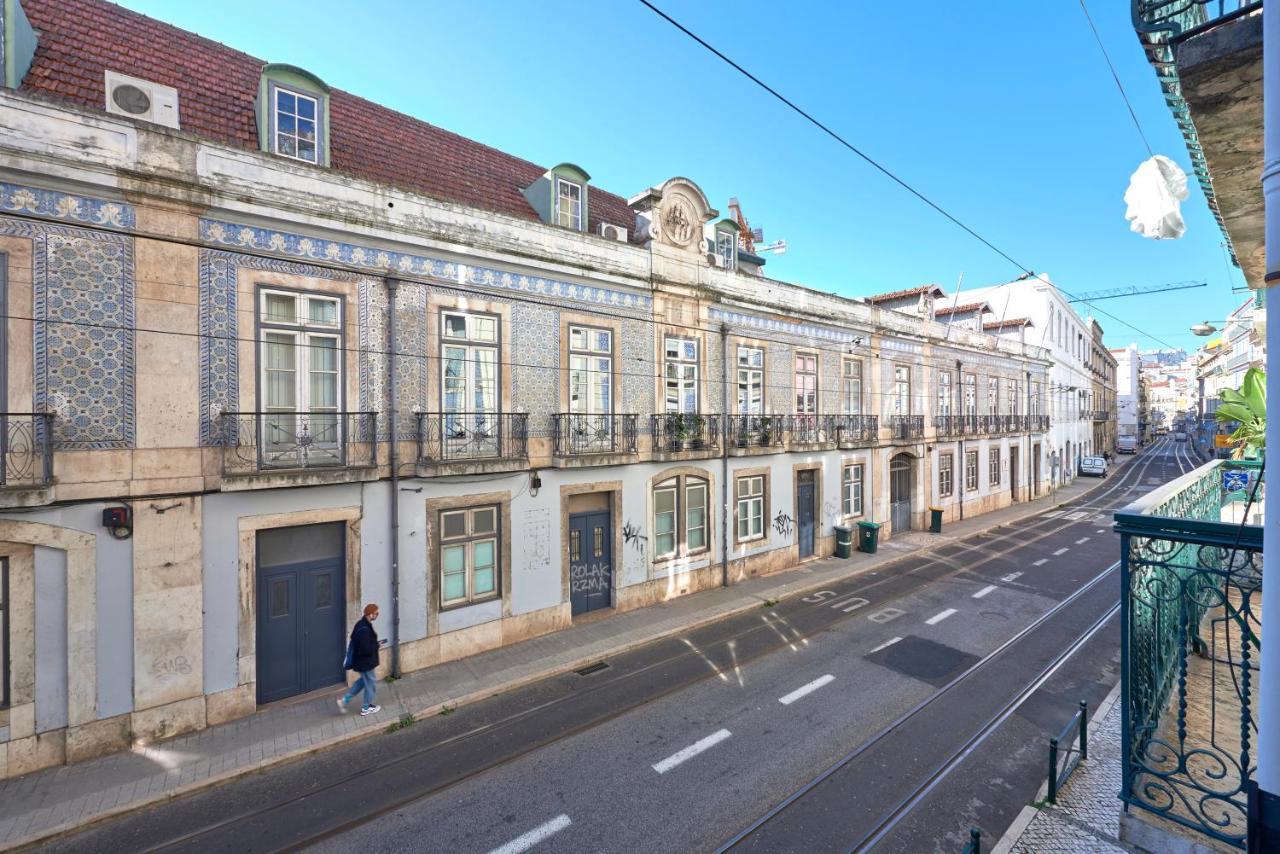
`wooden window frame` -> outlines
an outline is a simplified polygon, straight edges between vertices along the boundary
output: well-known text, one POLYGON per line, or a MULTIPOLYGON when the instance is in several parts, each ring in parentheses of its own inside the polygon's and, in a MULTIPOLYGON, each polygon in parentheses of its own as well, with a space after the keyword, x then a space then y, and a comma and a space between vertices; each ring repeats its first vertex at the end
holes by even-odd
POLYGON ((435 548, 436 558, 436 580, 439 608, 441 612, 502 599, 502 570, 503 546, 502 533, 503 509, 501 505, 487 503, 461 507, 443 508, 435 510, 438 535, 435 548), (465 593, 464 597, 445 600, 444 586, 445 567, 444 556, 445 548, 460 546, 465 546, 466 562, 464 567, 465 593), (493 590, 479 595, 474 594, 474 583, 473 544, 489 540, 493 541, 493 590), (445 535, 445 517, 459 514, 465 515, 467 531, 464 535, 449 537, 445 535), (493 512, 494 523, 493 532, 474 533, 473 528, 473 517, 476 512, 486 510, 493 512))

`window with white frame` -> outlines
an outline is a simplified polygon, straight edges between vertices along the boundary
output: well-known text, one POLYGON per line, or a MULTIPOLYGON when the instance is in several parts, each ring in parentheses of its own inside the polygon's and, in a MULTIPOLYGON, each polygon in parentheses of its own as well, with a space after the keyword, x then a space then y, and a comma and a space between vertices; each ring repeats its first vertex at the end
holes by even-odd
POLYGON ((1039 416, 1041 411, 1040 388, 1040 382, 1034 380, 1031 385, 1030 403, 1029 401, 1030 410, 1029 414, 1033 416, 1039 416))
POLYGON ((897 415, 911 415, 911 391, 910 368, 906 366, 894 365, 893 413, 897 415))
POLYGON ((965 374, 963 377, 963 414, 970 418, 977 415, 976 404, 976 375, 972 374, 965 374))
POLYGON ((848 415, 857 415, 862 413, 863 366, 861 359, 845 358, 842 362, 842 385, 841 389, 842 403, 842 413, 848 415))
POLYGON ((569 375, 568 380, 569 412, 576 414, 593 415, 608 415, 612 413, 613 404, 612 383, 612 330, 572 325, 569 328, 569 375))
POLYGON ((666 336, 664 343, 665 412, 694 413, 698 411, 699 394, 698 389, 699 362, 698 357, 698 342, 694 339, 671 336, 666 336))
POLYGON ((965 454, 965 487, 966 491, 971 492, 977 491, 979 480, 978 468, 979 458, 977 450, 967 450, 965 454))
POLYGON ((842 511, 845 516, 862 516, 863 510, 864 465, 860 463, 847 463, 842 466, 842 511))
POLYGON ((936 414, 940 416, 950 416, 952 412, 952 373, 948 371, 940 371, 938 377, 937 406, 936 414))
POLYGON ((1019 383, 1015 380, 1007 380, 1007 392, 1008 404, 1011 414, 1016 415, 1020 414, 1021 410, 1020 404, 1019 383))
POLYGON ((274 90, 274 135, 273 150, 278 154, 311 163, 319 163, 321 159, 318 140, 320 100, 316 97, 277 86, 274 90))
POLYGON ((498 441, 497 417, 500 410, 499 387, 499 318, 495 315, 445 310, 440 313, 441 379, 440 383, 441 405, 444 418, 446 439, 462 440, 467 436, 498 441))
POLYGON ((556 181, 556 205, 555 220, 561 226, 578 231, 582 231, 582 185, 557 176, 556 181))
POLYGON ((938 479, 939 493, 940 497, 948 497, 952 495, 953 491, 953 473, 954 455, 950 453, 939 454, 939 468, 938 479))
POLYGON ((1001 449, 997 446, 989 449, 989 462, 988 466, 989 480, 989 485, 994 486, 998 486, 1001 482, 1002 478, 1001 469, 1001 449))
POLYGON ((660 559, 697 554, 707 551, 710 540, 708 509, 709 490, 708 480, 690 475, 681 475, 661 482, 653 490, 654 557, 660 559))
POLYGON ((332 455, 335 462, 341 458, 340 396, 343 372, 342 299, 318 294, 263 288, 259 290, 258 316, 260 333, 259 358, 263 416, 258 427, 263 455, 274 464, 287 463, 286 457, 306 452, 310 464, 322 463, 324 455, 332 455))
POLYGON ((795 410, 796 414, 816 414, 818 410, 818 358, 816 354, 802 353, 797 353, 795 357, 795 387, 796 391, 795 410))
POLYGON ((500 594, 499 585, 498 558, 500 538, 500 514, 498 505, 439 511, 439 586, 441 607, 450 607, 497 598, 500 594))
POLYGON ((758 347, 738 346, 737 351, 737 413, 745 415, 756 415, 763 414, 764 375, 764 350, 758 347))
POLYGON ((764 475, 751 475, 737 478, 736 489, 737 508, 736 512, 737 526, 737 542, 744 542, 763 538, 765 531, 765 485, 766 479, 764 475))
POLYGON ((717 230, 716 235, 716 253, 721 259, 723 267, 731 270, 736 269, 738 242, 736 233, 728 230, 717 230))
POLYGON ((987 413, 993 415, 998 414, 999 385, 999 381, 997 377, 992 376, 987 379, 987 413))

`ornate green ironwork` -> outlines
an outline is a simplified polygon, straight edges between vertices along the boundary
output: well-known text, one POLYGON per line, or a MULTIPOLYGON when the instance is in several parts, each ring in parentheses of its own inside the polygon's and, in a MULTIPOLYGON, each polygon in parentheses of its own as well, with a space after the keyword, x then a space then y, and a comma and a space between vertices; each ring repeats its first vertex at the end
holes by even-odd
POLYGON ((1195 470, 1114 515, 1122 538, 1122 649, 1124 782, 1122 800, 1242 848, 1247 828, 1247 787, 1255 769, 1250 747, 1256 727, 1251 686, 1261 649, 1262 528, 1220 522, 1224 502, 1223 471, 1249 469, 1252 487, 1262 472, 1254 465, 1217 460, 1195 470))

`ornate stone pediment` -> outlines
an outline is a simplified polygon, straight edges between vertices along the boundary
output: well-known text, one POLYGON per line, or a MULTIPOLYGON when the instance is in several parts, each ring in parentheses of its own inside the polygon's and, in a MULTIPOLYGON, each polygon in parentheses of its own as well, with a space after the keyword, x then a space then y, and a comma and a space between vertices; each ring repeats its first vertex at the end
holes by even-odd
POLYGON ((629 203, 637 215, 637 234, 645 239, 699 254, 704 253, 704 225, 718 216, 718 211, 712 208, 700 188, 687 178, 675 177, 632 198, 629 203))

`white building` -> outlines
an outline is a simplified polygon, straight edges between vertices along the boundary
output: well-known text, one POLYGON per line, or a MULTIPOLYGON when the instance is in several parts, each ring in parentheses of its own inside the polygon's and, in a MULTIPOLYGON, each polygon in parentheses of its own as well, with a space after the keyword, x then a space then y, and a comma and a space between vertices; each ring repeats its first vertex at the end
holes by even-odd
POLYGON ((1140 441, 1144 438, 1142 429, 1145 416, 1142 406, 1141 381, 1141 358, 1136 344, 1131 344, 1127 347, 1110 351, 1117 361, 1116 393, 1117 407, 1117 435, 1133 437, 1140 441))

